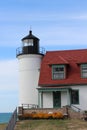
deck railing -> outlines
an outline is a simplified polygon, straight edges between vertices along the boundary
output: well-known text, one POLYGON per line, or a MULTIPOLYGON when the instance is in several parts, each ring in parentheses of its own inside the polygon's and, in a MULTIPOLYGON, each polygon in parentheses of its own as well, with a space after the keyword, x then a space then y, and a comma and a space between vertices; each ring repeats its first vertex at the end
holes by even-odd
POLYGON ((37 108, 38 108, 38 105, 34 104, 22 104, 22 108, 26 109, 37 108))
POLYGON ((14 130, 15 125, 17 120, 17 108, 16 108, 12 115, 10 120, 6 128, 4 129, 7 130, 14 130))

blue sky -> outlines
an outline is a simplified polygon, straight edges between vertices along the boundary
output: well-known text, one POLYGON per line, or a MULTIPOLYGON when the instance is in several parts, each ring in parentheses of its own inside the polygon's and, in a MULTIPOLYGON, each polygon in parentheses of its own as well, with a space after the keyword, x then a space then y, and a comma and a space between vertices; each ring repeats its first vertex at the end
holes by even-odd
POLYGON ((21 44, 21 39, 28 34, 31 25, 33 33, 33 34, 40 38, 40 45, 44 47, 47 51, 50 50, 54 50, 75 49, 80 49, 87 48, 87 0, 56 0, 52 1, 48 0, 40 1, 42 0, 7 0, 5 1, 0 1, 0 112, 4 112, 13 111, 18 104, 18 91, 19 87, 18 82, 18 61, 16 58, 16 48, 17 48, 22 45, 21 44))

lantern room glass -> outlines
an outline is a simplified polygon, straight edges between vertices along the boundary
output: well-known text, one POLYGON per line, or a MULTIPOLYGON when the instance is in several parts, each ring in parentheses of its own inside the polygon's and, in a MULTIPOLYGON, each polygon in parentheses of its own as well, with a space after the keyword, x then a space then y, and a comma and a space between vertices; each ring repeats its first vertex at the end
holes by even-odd
POLYGON ((23 41, 23 46, 33 46, 33 39, 27 39, 23 41))

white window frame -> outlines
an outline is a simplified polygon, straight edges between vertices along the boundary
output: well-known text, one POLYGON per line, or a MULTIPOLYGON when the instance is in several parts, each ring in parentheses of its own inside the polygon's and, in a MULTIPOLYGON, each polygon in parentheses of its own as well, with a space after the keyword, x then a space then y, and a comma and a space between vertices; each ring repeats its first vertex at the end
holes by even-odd
POLYGON ((54 80, 61 79, 65 79, 65 65, 52 65, 52 79, 54 80), (63 70, 62 71, 62 69, 63 69, 63 70), (59 70, 59 71, 58 72, 58 70, 59 70))
POLYGON ((87 64, 81 64, 81 77, 83 78, 87 78, 87 64))

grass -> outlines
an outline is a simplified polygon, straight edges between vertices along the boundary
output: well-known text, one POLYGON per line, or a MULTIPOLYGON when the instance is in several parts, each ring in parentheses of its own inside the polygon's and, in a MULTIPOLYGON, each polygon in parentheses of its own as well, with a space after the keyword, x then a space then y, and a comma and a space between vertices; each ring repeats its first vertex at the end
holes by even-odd
POLYGON ((19 121, 17 122, 15 130, 87 130, 87 122, 86 121, 74 119, 75 120, 71 119, 66 119, 68 120, 31 120, 19 121))
POLYGON ((4 130, 6 128, 7 124, 2 123, 1 125, 0 123, 0 130, 4 130))

